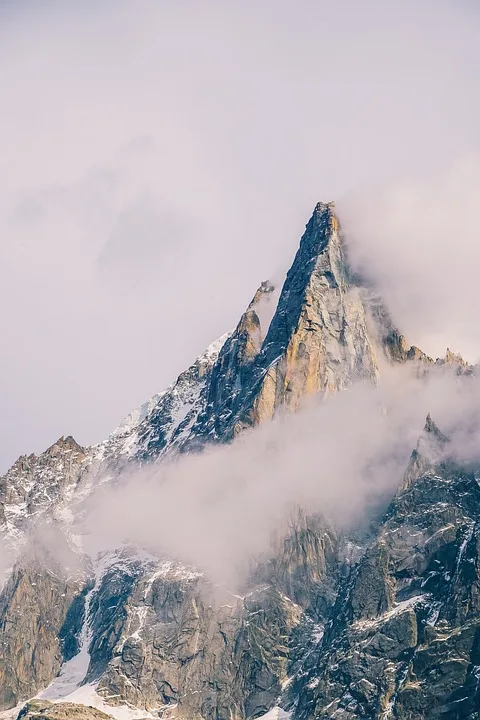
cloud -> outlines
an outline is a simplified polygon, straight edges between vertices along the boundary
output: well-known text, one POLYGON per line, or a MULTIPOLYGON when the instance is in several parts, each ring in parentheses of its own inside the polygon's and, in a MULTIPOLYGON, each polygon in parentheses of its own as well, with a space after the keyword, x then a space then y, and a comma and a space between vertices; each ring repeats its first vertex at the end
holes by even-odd
POLYGON ((455 452, 461 460, 479 460, 480 382, 478 378, 459 378, 452 369, 435 370, 421 381, 411 367, 391 367, 384 374, 378 388, 360 384, 323 402, 313 399, 297 414, 280 416, 275 420, 240 436, 232 445, 209 449, 199 456, 182 456, 172 464, 148 467, 134 472, 115 486, 102 485, 90 500, 84 532, 85 547, 92 553, 129 541, 204 569, 213 580, 232 586, 241 584, 252 559, 272 552, 272 537, 286 531, 288 518, 298 505, 323 516, 326 522, 345 529, 360 526, 384 509, 401 483, 412 450, 416 445, 429 410, 442 430, 453 437, 448 452, 455 452))
MULTIPOLYGON (((453 1, 387 4, 379 0, 330 2, 314 0, 230 4, 184 0, 174 3, 111 3, 53 3, 47 8, 23 1, 0 8, 0 75, 4 108, 0 138, 0 239, 2 250, 0 277, 2 376, 0 382, 0 463, 4 468, 22 452, 41 451, 60 435, 72 433, 83 444, 101 440, 130 409, 164 387, 216 337, 233 327, 260 282, 290 263, 303 227, 316 201, 336 199, 354 188, 416 172, 426 172, 477 145, 480 108, 478 97, 478 10, 473 4, 453 1)), ((451 342, 463 349, 467 342, 462 326, 451 342)), ((427 320, 418 324, 418 345, 430 331, 427 320)), ((424 279, 414 275, 408 293, 414 296, 424 279)), ((401 319, 411 324, 408 308, 401 319)))
POLYGON ((435 356, 444 356, 447 345, 475 363, 480 357, 480 329, 478 325, 478 268, 480 264, 480 214, 478 208, 478 198, 480 191, 480 154, 469 154, 435 174, 407 178, 382 188, 375 187, 354 193, 338 204, 342 222, 349 240, 351 260, 355 268, 374 282, 400 328, 410 341, 435 356))

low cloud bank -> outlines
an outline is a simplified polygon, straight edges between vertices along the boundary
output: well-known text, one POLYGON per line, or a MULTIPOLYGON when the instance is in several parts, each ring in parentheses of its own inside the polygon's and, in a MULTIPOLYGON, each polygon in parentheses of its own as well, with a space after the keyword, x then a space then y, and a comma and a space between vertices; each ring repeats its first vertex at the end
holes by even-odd
POLYGON ((273 534, 283 527, 291 510, 300 505, 310 513, 319 513, 339 527, 351 527, 364 522, 386 505, 400 484, 412 450, 415 446, 429 412, 444 432, 452 436, 451 448, 460 458, 479 459, 480 409, 480 379, 459 377, 449 369, 433 371, 428 378, 420 381, 409 368, 398 367, 385 370, 378 388, 358 385, 322 403, 313 398, 297 415, 281 417, 239 437, 233 445, 211 448, 198 456, 186 456, 164 466, 146 468, 133 473, 117 487, 102 487, 93 499, 86 524, 85 546, 92 552, 128 541, 203 568, 214 580, 232 585, 243 579, 250 560, 270 551, 273 534))

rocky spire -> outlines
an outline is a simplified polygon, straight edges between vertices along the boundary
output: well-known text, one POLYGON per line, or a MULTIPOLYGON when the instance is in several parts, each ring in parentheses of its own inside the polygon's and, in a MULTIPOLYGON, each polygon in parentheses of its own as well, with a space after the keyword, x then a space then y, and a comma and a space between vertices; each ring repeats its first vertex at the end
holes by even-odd
POLYGON ((375 382, 377 369, 373 350, 368 337, 365 310, 356 290, 350 286, 349 274, 340 233, 340 225, 332 203, 318 203, 308 224, 282 290, 277 309, 262 349, 260 386, 252 405, 251 419, 255 422, 271 417, 279 406, 296 411, 304 395, 316 393, 328 394, 348 386, 354 379, 361 378, 375 382))
POLYGON ((404 476, 401 488, 401 493, 405 490, 418 478, 433 468, 438 461, 443 457, 446 445, 448 444, 449 440, 441 431, 428 413, 422 433, 419 438, 417 446, 412 452, 409 463, 404 476))
POLYGON ((213 372, 209 402, 201 423, 195 430, 195 435, 207 435, 211 439, 229 439, 242 428, 272 418, 279 408, 296 411, 305 395, 319 393, 328 394, 346 387, 355 379, 360 378, 375 382, 377 371, 375 356, 368 336, 365 310, 357 290, 351 286, 340 233, 340 225, 332 204, 318 202, 309 221, 292 265, 286 277, 276 310, 260 348, 257 344, 260 330, 258 316, 250 305, 229 342, 223 348, 213 372))

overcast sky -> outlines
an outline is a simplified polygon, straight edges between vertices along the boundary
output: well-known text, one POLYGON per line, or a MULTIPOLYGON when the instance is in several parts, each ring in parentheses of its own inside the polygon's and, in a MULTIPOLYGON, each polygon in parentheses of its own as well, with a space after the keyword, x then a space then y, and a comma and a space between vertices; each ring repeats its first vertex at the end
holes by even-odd
POLYGON ((475 360, 480 355, 476 279, 480 259, 477 208, 480 191, 479 137, 480 119, 480 11, 475 0, 348 1, 300 0, 213 1, 111 0, 55 1, 0 0, 0 244, 1 357, 0 394, 0 470, 5 469, 21 453, 40 452, 62 434, 72 434, 82 445, 102 440, 130 410, 164 387, 214 339, 233 326, 260 282, 289 264, 316 200, 338 200, 343 207, 357 262, 369 268, 390 301, 398 324, 411 340, 435 355, 449 343, 475 360))

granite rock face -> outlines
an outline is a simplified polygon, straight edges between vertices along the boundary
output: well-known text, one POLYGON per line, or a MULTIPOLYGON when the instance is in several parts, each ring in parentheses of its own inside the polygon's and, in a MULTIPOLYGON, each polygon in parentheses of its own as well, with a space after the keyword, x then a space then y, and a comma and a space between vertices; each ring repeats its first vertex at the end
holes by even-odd
POLYGON ((53 510, 60 510, 67 505, 73 497, 82 469, 87 458, 87 451, 76 443, 72 436, 62 437, 53 445, 40 455, 21 456, 8 472, 0 480, 0 530, 3 537, 8 537, 14 540, 21 537, 28 527, 46 513, 53 510))
POLYGON ((444 453, 447 440, 428 417, 423 437, 412 458, 404 483, 393 500, 373 541, 339 591, 323 640, 315 650, 302 690, 298 687, 297 717, 302 718, 473 718, 478 716, 480 698, 478 693, 479 591, 480 574, 478 554, 480 491, 476 470, 459 466, 444 453), (432 450, 438 451, 432 460, 432 450))
MULTIPOLYGON (((256 717, 267 712, 282 694, 282 686, 288 679, 293 633, 298 627, 306 641, 323 629, 322 620, 334 599, 338 578, 337 566, 340 553, 338 538, 320 519, 309 519, 300 513, 292 522, 289 532, 278 544, 278 551, 274 557, 257 566, 242 594, 215 585, 198 570, 169 560, 161 561, 143 557, 132 548, 100 558, 95 583, 88 600, 89 638, 89 663, 85 680, 96 684, 98 694, 113 704, 128 704, 152 712, 159 709, 176 717, 256 717)), ((299 646, 298 658, 304 654, 303 646, 299 646)))
POLYGON ((343 389, 355 379, 365 379, 375 382, 377 370, 374 352, 368 335, 365 309, 355 288, 351 285, 340 234, 339 222, 332 205, 319 203, 307 226, 292 266, 287 275, 275 314, 264 342, 259 374, 259 386, 255 390, 255 399, 248 398, 242 414, 249 413, 255 423, 272 417, 278 406, 297 411, 304 395, 320 393, 326 394, 343 389))
POLYGON ((68 554, 64 554, 62 563, 36 541, 25 552, 15 566, 9 579, 0 596, 0 705, 2 709, 12 707, 41 690, 57 675, 64 661, 75 655, 78 649, 77 638, 83 619, 82 599, 84 592, 85 579, 81 568, 77 567, 75 558, 73 566, 68 566, 69 561, 68 554))
MULTIPOLYGON (((257 588, 240 598, 219 590, 203 577, 167 562, 164 567, 147 569, 118 608, 115 620, 94 630, 89 678, 99 677, 98 693, 149 710, 161 707, 167 710, 173 709, 181 717, 226 717, 231 713, 239 717, 251 717, 267 712, 281 692, 281 684, 286 676, 288 638, 300 615, 300 609, 272 587, 257 588), (120 631, 113 638, 111 634, 112 625, 120 631), (106 654, 106 637, 112 641, 106 654)), ((116 586, 113 591, 107 578, 99 591, 102 606, 118 595, 116 586)))

